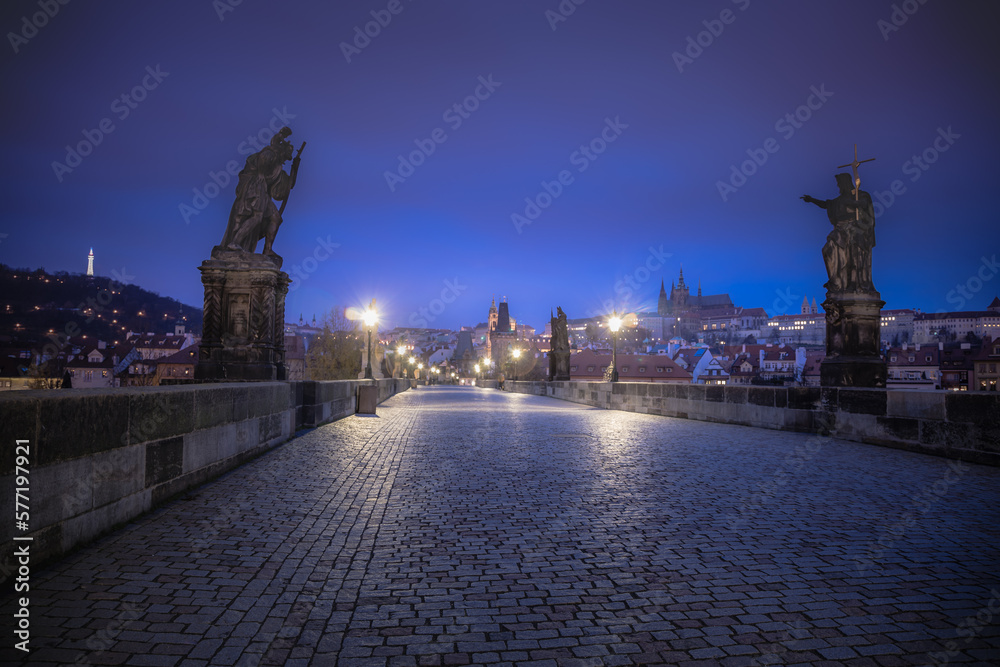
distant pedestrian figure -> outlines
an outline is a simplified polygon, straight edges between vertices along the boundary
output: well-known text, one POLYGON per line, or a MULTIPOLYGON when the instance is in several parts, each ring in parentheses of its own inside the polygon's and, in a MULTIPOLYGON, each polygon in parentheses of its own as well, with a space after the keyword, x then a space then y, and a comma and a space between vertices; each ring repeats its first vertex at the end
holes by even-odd
POLYGON ((504 390, 505 378, 505 377, 502 373, 499 378, 498 388, 501 390, 504 390))

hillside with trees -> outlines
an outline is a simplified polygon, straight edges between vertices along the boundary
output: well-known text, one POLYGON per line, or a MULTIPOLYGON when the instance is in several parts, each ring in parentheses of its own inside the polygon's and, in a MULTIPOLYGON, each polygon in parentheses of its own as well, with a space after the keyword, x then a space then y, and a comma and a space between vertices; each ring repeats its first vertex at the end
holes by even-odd
POLYGON ((123 284, 105 276, 89 276, 64 272, 48 273, 43 269, 15 269, 0 263, 0 340, 34 345, 50 341, 55 335, 61 340, 82 334, 114 344, 130 331, 142 333, 172 333, 176 322, 183 322, 188 332, 200 333, 202 324, 202 310, 131 284, 123 284))

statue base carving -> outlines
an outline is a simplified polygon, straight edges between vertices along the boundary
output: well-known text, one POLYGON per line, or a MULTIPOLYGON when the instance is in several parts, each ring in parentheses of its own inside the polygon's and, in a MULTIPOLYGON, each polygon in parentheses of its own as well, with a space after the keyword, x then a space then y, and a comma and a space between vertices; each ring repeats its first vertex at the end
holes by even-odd
POLYGON ((284 339, 284 322, 285 300, 290 282, 288 275, 280 270, 281 257, 253 253, 216 246, 212 252, 212 259, 204 261, 199 268, 205 289, 203 334, 195 375, 196 379, 215 381, 270 381, 286 379, 284 339))
POLYGON ((549 381, 570 381, 570 350, 554 350, 549 352, 550 365, 549 366, 550 372, 549 381))
POLYGON ((826 313, 826 325, 827 342, 826 356, 820 367, 821 385, 837 387, 886 387, 887 365, 880 355, 880 312, 885 303, 875 290, 860 292, 829 292, 822 305, 826 313))

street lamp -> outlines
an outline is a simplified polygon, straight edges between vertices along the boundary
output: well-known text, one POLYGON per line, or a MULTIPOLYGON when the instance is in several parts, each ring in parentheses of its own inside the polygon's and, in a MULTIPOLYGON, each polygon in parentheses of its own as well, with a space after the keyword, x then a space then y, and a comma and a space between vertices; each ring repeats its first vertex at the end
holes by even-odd
POLYGON ((365 370, 365 379, 373 379, 373 374, 371 362, 372 340, 372 332, 374 327, 377 322, 377 312, 373 309, 369 308, 364 313, 364 322, 368 329, 368 347, 367 364, 365 370))
POLYGON ((612 333, 613 343, 612 363, 611 382, 616 382, 619 380, 619 376, 616 362, 617 340, 617 333, 621 327, 622 321, 614 312, 608 323, 612 333))
POLYGON ((521 354, 521 349, 514 349, 512 352, 514 359, 514 374, 513 372, 515 382, 517 381, 518 361, 521 354))
POLYGON ((397 350, 397 355, 398 364, 400 371, 400 376, 405 378, 405 369, 404 365, 405 361, 404 355, 405 351, 405 346, 400 345, 397 350))

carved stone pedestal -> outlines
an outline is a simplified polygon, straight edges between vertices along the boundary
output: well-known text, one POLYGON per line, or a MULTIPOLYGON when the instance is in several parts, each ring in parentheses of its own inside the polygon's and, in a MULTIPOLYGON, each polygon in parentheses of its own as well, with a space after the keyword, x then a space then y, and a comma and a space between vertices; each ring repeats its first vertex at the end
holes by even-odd
POLYGON ((549 381, 570 381, 570 350, 553 350, 548 353, 549 357, 549 381))
POLYGON ((839 387, 886 387, 887 366, 879 355, 880 333, 880 310, 885 303, 877 291, 867 292, 829 292, 822 305, 826 313, 827 352, 820 368, 821 385, 839 387))
POLYGON ((269 381, 286 379, 284 339, 284 322, 285 300, 290 282, 288 275, 280 270, 280 257, 224 248, 217 246, 212 250, 212 259, 204 261, 200 268, 205 289, 203 334, 195 378, 214 381, 269 381))

